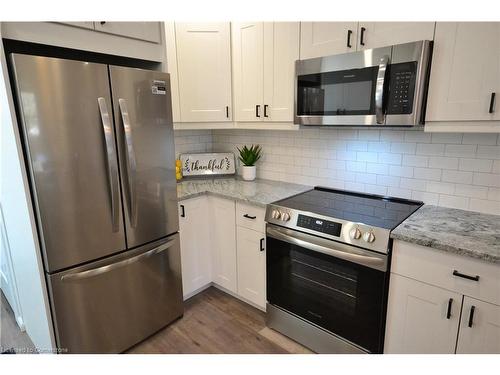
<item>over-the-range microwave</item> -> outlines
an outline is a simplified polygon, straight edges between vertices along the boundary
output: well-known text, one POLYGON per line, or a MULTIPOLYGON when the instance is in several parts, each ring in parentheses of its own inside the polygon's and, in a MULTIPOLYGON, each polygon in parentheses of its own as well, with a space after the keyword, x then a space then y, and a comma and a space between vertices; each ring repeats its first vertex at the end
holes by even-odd
POLYGON ((301 125, 334 126, 416 126, 424 123, 425 109, 432 48, 432 41, 419 41, 368 50, 296 61, 294 122, 301 125))

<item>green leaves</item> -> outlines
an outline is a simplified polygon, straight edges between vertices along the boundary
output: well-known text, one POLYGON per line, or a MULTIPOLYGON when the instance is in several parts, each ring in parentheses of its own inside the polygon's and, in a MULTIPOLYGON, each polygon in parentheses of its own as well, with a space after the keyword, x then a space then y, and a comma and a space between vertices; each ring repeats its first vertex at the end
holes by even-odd
POLYGON ((262 154, 262 149, 260 145, 252 145, 249 149, 245 144, 241 149, 237 148, 239 152, 239 159, 243 164, 245 166, 254 166, 257 161, 261 158, 262 154))

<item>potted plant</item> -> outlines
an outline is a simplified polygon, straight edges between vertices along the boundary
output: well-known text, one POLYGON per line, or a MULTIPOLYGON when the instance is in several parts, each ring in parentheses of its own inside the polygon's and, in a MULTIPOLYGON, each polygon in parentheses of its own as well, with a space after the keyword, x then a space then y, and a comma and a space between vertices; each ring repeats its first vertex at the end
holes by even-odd
POLYGON ((252 145, 249 149, 245 144, 241 149, 237 148, 239 152, 239 160, 243 163, 242 172, 242 179, 249 181, 253 181, 256 177, 256 168, 255 163, 261 158, 262 154, 262 149, 260 145, 252 145))

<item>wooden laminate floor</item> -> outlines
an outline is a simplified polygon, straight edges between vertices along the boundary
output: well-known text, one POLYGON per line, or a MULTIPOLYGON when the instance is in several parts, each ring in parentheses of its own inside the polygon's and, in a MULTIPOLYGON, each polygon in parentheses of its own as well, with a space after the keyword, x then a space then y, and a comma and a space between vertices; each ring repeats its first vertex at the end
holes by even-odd
POLYGON ((36 353, 35 348, 27 333, 20 330, 15 320, 14 314, 2 291, 0 291, 0 353, 13 348, 18 353, 36 353))
POLYGON ((304 354, 313 352, 273 330, 265 327, 265 313, 213 287, 211 287, 186 301, 184 316, 167 327, 130 349, 127 353, 135 353, 206 354, 213 353, 236 354, 276 354, 287 353, 304 354))

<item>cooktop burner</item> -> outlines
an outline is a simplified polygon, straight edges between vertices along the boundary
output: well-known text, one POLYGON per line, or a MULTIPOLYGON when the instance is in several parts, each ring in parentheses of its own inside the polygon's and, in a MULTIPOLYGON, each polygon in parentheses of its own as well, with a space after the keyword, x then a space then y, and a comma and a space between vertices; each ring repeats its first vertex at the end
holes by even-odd
POLYGON ((274 203, 274 204, 292 209, 309 212, 342 220, 362 223, 368 225, 392 230, 422 205, 422 202, 410 201, 396 198, 384 197, 353 192, 316 187, 315 189, 297 195, 274 203))
POLYGON ((267 206, 266 219, 267 223, 284 227, 375 251, 384 253, 388 253, 390 245, 390 232, 415 211, 422 206, 422 202, 390 197, 339 190, 320 187, 315 187, 314 189, 273 203, 267 206))

